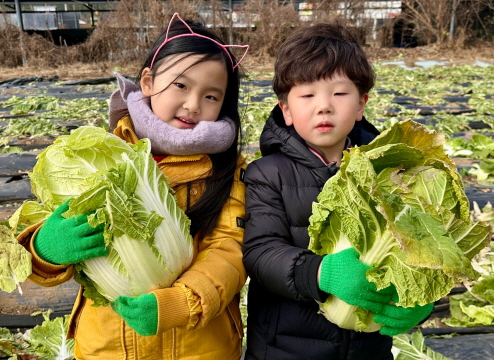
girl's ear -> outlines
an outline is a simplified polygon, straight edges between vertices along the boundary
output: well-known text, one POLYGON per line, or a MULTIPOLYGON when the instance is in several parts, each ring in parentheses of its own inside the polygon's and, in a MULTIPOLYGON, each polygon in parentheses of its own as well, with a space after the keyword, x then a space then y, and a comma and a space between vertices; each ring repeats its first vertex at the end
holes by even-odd
POLYGON ((142 93, 146 96, 149 97, 154 93, 152 93, 153 83, 151 70, 147 67, 141 73, 140 85, 142 93))

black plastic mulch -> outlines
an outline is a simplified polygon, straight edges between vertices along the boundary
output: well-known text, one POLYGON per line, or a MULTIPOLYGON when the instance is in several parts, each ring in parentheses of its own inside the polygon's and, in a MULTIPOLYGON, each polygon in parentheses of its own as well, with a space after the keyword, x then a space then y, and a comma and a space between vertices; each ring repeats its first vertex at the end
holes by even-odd
POLYGON ((490 333, 488 334, 460 335, 449 338, 425 338, 425 344, 435 351, 454 360, 494 360, 494 333, 490 333))

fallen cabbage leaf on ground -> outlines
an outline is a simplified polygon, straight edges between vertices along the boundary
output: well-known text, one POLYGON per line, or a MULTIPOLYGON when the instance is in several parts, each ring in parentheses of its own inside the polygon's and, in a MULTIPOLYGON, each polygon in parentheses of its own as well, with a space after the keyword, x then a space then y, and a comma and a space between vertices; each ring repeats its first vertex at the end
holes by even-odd
POLYGON ((392 350, 395 360, 452 360, 452 359, 430 349, 425 343, 425 338, 419 329, 411 334, 405 333, 393 337, 393 346, 392 350))
POLYGON ((69 315, 67 315, 49 320, 50 312, 42 313, 44 320, 42 324, 38 325, 24 333, 13 333, 8 329, 4 328, 0 328, 0 357, 4 357, 9 356, 9 360, 34 360, 38 359, 49 360, 70 360, 74 359, 74 339, 68 339, 66 338, 69 315))

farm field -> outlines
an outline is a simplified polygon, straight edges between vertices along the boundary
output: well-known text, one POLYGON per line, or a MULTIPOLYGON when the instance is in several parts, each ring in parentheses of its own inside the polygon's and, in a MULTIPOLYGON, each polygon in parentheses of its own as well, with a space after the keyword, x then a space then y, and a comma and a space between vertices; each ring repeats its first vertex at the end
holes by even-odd
MULTIPOLYGON (((412 61, 397 56, 374 62, 377 80, 366 108, 365 117, 382 132, 396 122, 412 119, 444 135, 445 141, 444 147, 457 166, 465 184, 466 193, 471 203, 472 215, 494 224, 494 212, 491 206, 494 202, 494 66, 486 60, 463 61, 456 63, 439 59, 427 60, 417 58, 412 61)), ((115 79, 106 68, 102 71, 86 72, 78 78, 61 76, 52 71, 28 72, 9 77, 4 74, 0 81, 0 224, 6 225, 8 219, 23 201, 35 198, 30 189, 29 173, 36 162, 36 157, 60 135, 66 134, 80 126, 89 125, 106 128, 107 100, 116 87, 115 79)), ((494 358, 494 314, 486 314, 482 322, 450 321, 449 326, 443 318, 451 318, 452 313, 458 314, 459 300, 448 297, 438 301, 431 317, 422 327, 422 334, 445 337, 425 339, 425 343, 433 349, 452 359, 484 360, 494 358)), ((52 309, 57 316, 69 313, 79 285, 74 282, 49 290, 27 283, 23 285, 24 294, 0 292, 0 326, 16 330, 15 319, 23 319, 26 328, 41 323, 42 316, 30 317, 31 312, 52 309)), ((258 140, 265 120, 276 102, 271 86, 272 74, 268 63, 247 74, 242 85, 243 149, 246 157, 251 160, 259 157, 258 140)), ((486 275, 494 273, 494 258, 489 248, 475 259, 476 269, 486 275)), ((450 296, 462 295, 471 284, 458 284, 450 296)), ((131 69, 116 69, 126 76, 135 75, 131 69)))

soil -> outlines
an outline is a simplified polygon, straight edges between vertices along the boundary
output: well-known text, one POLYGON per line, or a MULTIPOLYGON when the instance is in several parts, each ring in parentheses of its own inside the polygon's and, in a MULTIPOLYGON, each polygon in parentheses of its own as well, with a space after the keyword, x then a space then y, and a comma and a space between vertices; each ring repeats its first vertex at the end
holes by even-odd
MULTIPOLYGON (((452 47, 425 46, 412 48, 382 48, 366 46, 365 50, 371 62, 394 61, 399 60, 404 61, 407 66, 413 65, 415 61, 425 60, 446 62, 446 65, 473 64, 476 60, 492 64, 494 57, 494 47, 487 43, 483 45, 479 45, 474 48, 459 49, 452 47)), ((113 76, 113 72, 117 71, 126 75, 135 76, 139 70, 139 64, 130 62, 124 65, 110 62, 85 64, 80 63, 50 68, 28 67, 4 68, 0 66, 0 82, 15 78, 41 76, 58 76, 60 80, 79 80, 113 76)), ((245 72, 273 72, 274 58, 265 57, 247 56, 242 64, 245 72)))
MULTIPOLYGON (((13 208, 0 208, 0 223, 8 220, 14 213, 16 209, 12 207, 13 208)), ((1 309, 0 311, 1 313, 1 309)))
POLYGON ((15 143, 11 144, 11 146, 18 146, 25 145, 23 146, 32 145, 39 145, 52 144, 54 140, 54 136, 37 136, 35 137, 23 138, 16 141, 15 143))
POLYGON ((0 315, 24 315, 31 314, 35 312, 41 312, 46 310, 44 309, 36 306, 24 305, 20 305, 16 304, 14 305, 1 305, 0 308, 0 315))

